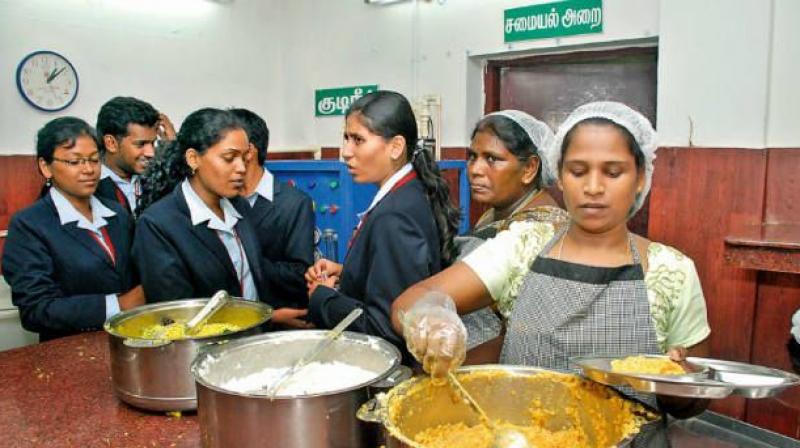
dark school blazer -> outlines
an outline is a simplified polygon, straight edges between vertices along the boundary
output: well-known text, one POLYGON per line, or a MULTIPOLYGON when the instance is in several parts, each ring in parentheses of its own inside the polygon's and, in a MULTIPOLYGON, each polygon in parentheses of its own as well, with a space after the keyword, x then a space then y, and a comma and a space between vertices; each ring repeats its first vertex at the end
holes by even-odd
POLYGON ((130 214, 132 214, 132 207, 127 198, 111 177, 107 177, 100 179, 96 189, 95 196, 99 198, 106 199, 106 202, 113 202, 118 204, 130 214))
POLYGON ((259 195, 247 216, 255 230, 261 245, 262 253, 261 261, 268 286, 277 307, 306 308, 308 302, 306 285, 304 275, 309 266, 314 263, 314 236, 315 218, 310 197, 297 189, 276 180, 274 184, 274 193, 272 202, 259 195))
MULTIPOLYGON (((206 222, 193 226, 186 200, 179 184, 170 194, 146 208, 137 221, 132 253, 148 303, 190 298, 205 298, 222 289, 235 296, 242 296, 241 287, 232 262, 221 240, 215 231, 208 228, 206 222)), ((248 205, 243 198, 231 198, 232 203, 243 217, 235 226, 247 258, 260 301, 272 304, 259 259, 260 245, 253 229, 246 218, 248 205)))
POLYGON ((408 287, 439 272, 442 266, 439 238, 432 211, 420 180, 414 179, 386 196, 370 212, 352 243, 345 260, 338 290, 322 286, 317 287, 310 299, 309 313, 311 320, 317 327, 331 328, 356 307, 364 307, 364 314, 348 329, 381 337, 392 343, 405 353, 405 344, 401 336, 394 332, 391 323, 391 307, 394 300, 408 287))
POLYGON ((107 218, 107 231, 115 250, 115 263, 85 229, 77 228, 77 222, 61 225, 56 207, 48 193, 29 207, 16 213, 11 221, 3 255, 2 272, 12 289, 12 301, 19 309, 22 326, 27 330, 39 333, 40 342, 80 332, 101 329, 106 318, 105 295, 125 293, 138 284, 130 255, 134 225, 131 216, 116 202, 99 198, 102 203, 117 214, 107 218))

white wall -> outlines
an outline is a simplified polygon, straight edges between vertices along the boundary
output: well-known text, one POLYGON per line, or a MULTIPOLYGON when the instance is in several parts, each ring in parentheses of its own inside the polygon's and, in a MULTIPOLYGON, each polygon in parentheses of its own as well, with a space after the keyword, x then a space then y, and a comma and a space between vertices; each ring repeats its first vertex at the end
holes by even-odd
POLYGON ((769 57, 771 17, 769 1, 739 0, 717 1, 672 0, 661 2, 659 53, 658 126, 661 146, 688 146, 690 142, 695 146, 744 147, 761 148, 765 146, 769 57), (693 125, 690 133, 690 119, 693 125))
POLYGON ((242 1, 227 5, 198 0, 0 0, 0 154, 33 154, 35 131, 57 115, 37 111, 26 104, 16 90, 15 77, 17 64, 30 52, 41 49, 51 49, 64 55, 74 64, 79 75, 80 89, 76 102, 60 114, 76 115, 94 124, 99 107, 114 95, 133 95, 146 100, 170 115, 177 124, 192 110, 209 105, 219 106, 246 105, 270 118, 276 130, 283 129, 284 116, 273 112, 283 110, 273 105, 282 103, 284 91, 279 84, 285 75, 280 59, 281 42, 265 37, 262 29, 274 32, 282 27, 280 2, 242 1))
POLYGON ((319 88, 378 83, 382 89, 397 90, 411 98, 427 94, 436 94, 442 97, 442 146, 463 146, 467 144, 472 127, 482 113, 483 93, 481 74, 483 61, 489 57, 503 57, 535 51, 560 52, 575 46, 602 43, 615 46, 620 41, 653 37, 658 32, 658 0, 606 0, 603 34, 515 43, 510 46, 503 44, 503 10, 514 7, 546 2, 550 0, 510 0, 506 1, 454 0, 396 4, 385 6, 368 5, 356 0, 334 2, 306 0, 293 2, 287 9, 287 21, 298 24, 308 33, 304 36, 293 35, 286 44, 290 50, 289 67, 309 67, 293 72, 286 89, 294 92, 287 97, 287 111, 298 120, 288 124, 289 145, 301 145, 310 138, 320 146, 336 146, 341 142, 342 117, 313 117, 313 89, 319 88), (306 82, 307 88, 294 91, 296 87, 306 82))
POLYGON ((340 146, 344 119, 340 116, 315 118, 314 113, 314 89, 373 84, 378 84, 380 88, 409 92, 412 86, 412 31, 414 10, 408 5, 381 7, 365 5, 362 0, 334 1, 295 0, 286 3, 284 20, 286 24, 281 33, 270 33, 270 38, 279 38, 286 58, 281 68, 286 74, 283 86, 285 100, 281 106, 289 118, 285 124, 283 141, 275 141, 275 145, 287 147, 324 146, 340 146))
POLYGON ((794 0, 775 0, 772 45, 768 120, 767 131, 767 147, 800 147, 800 85, 798 81, 800 77, 800 29, 797 25, 796 18, 800 16, 800 1, 794 0))
POLYGON ((798 133, 800 94, 794 81, 800 67, 798 30, 790 20, 798 15, 800 3, 795 0, 604 0, 604 33, 503 44, 502 10, 550 0, 432 0, 384 6, 365 5, 362 0, 243 0, 211 2, 206 0, 0 0, 0 73, 5 73, 0 99, 0 154, 32 153, 34 132, 53 115, 35 111, 18 96, 13 78, 17 63, 30 51, 46 47, 61 52, 74 61, 82 81, 77 102, 64 112, 94 121, 98 107, 114 94, 137 95, 170 114, 177 123, 189 112, 204 105, 248 107, 263 115, 271 126, 273 147, 292 148, 340 145, 342 117, 313 117, 313 89, 374 83, 409 95, 440 94, 443 104, 443 146, 466 146, 471 127, 483 111, 482 68, 486 59, 633 45, 659 45, 658 127, 662 145, 689 145, 689 116, 694 121, 693 145, 731 147, 800 146, 798 133), (163 7, 178 4, 174 11, 164 13, 163 7))
POLYGON ((485 60, 534 54, 567 52, 589 46, 617 47, 622 42, 640 41, 658 35, 658 0, 605 0, 604 5, 603 33, 509 43, 503 44, 503 13, 505 9, 540 3, 550 3, 550 0, 522 0, 494 2, 449 0, 441 6, 435 2, 419 4, 421 20, 421 46, 419 60, 418 94, 441 93, 443 105, 443 145, 448 146, 467 146, 472 128, 483 112, 483 88, 482 73, 485 60))

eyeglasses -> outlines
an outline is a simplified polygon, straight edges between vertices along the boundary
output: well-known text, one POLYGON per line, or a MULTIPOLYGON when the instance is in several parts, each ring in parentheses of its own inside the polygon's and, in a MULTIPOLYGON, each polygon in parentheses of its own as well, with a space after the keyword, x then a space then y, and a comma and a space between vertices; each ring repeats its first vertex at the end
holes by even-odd
POLYGON ((57 161, 65 164, 70 167, 75 167, 87 165, 87 164, 93 167, 99 166, 100 162, 100 158, 98 157, 89 158, 69 159, 62 159, 53 157, 53 161, 57 161))

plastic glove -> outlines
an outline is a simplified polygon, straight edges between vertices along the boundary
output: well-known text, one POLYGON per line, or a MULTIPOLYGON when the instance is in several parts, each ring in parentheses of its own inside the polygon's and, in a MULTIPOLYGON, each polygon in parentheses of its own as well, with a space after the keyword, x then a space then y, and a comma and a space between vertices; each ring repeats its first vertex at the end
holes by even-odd
POLYGON ((400 316, 404 336, 408 348, 412 355, 423 365, 423 369, 435 379, 441 379, 445 377, 448 371, 458 368, 464 361, 466 354, 466 347, 467 331, 456 311, 455 305, 451 297, 439 292, 428 292, 409 309, 400 316))

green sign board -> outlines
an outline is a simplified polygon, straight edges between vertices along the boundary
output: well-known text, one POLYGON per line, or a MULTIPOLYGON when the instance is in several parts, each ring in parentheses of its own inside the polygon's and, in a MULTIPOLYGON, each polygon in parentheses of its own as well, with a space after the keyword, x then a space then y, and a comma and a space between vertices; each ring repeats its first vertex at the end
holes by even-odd
POLYGON ((344 115, 352 103, 363 96, 367 94, 378 90, 378 85, 367 85, 363 86, 345 87, 315 90, 315 116, 329 116, 344 115))
POLYGON ((508 42, 582 34, 599 33, 603 31, 602 12, 602 0, 566 0, 558 2, 534 5, 504 10, 504 41, 508 42))

